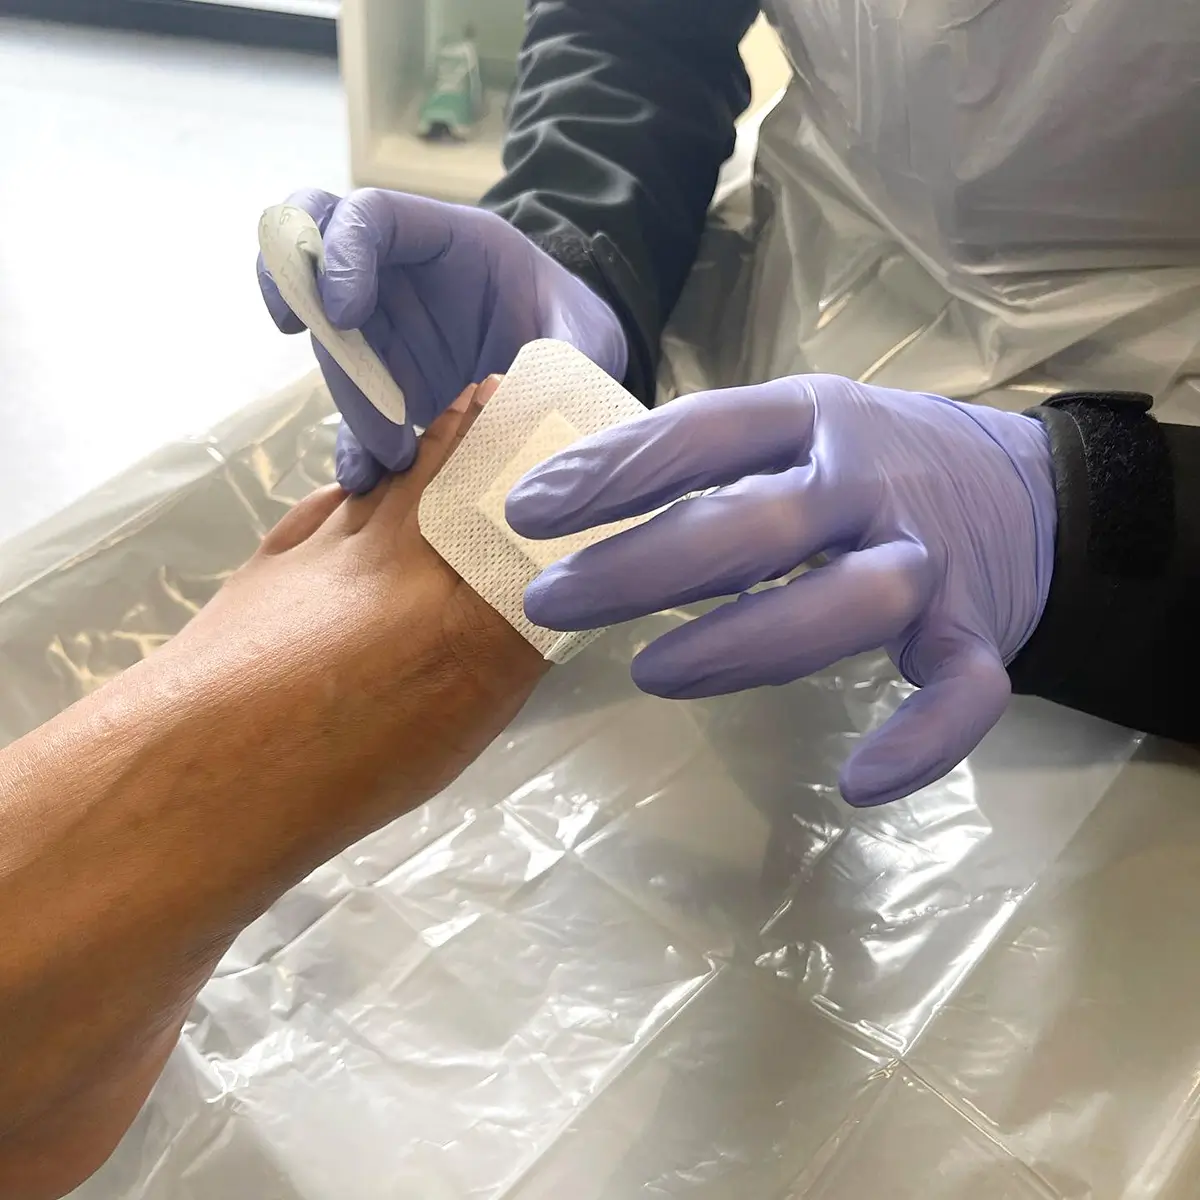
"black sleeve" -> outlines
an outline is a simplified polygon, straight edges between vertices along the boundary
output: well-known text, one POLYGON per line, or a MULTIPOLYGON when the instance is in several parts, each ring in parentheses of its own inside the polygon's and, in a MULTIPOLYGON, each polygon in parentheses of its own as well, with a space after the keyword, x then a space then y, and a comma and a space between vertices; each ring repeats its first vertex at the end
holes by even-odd
POLYGON ((1033 637, 1009 667, 1015 690, 1051 699, 1137 729, 1183 741, 1200 742, 1200 522, 1200 427, 1159 424, 1149 415, 1150 397, 1124 393, 1063 395, 1028 413, 1046 424, 1054 460, 1058 513, 1054 575, 1046 609, 1033 637))
POLYGON ((625 384, 645 402, 651 399, 662 328, 676 303, 695 256, 720 167, 734 147, 734 120, 749 102, 749 81, 739 54, 740 41, 759 10, 758 0, 528 0, 525 35, 504 152, 505 176, 482 200, 597 290, 618 313, 628 338, 630 368, 625 384))

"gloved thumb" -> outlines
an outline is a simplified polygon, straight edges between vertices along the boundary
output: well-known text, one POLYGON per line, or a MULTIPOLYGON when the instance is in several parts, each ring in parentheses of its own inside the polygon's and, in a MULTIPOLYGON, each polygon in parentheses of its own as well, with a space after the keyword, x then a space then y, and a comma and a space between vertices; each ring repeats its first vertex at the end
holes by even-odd
POLYGON ((336 463, 338 480, 346 490, 360 494, 374 487, 384 471, 400 472, 410 467, 417 453, 417 437, 411 424, 396 424, 383 415, 367 398, 314 336, 312 345, 330 394, 349 431, 339 436, 336 463))
MULTIPOLYGON (((982 641, 964 637, 948 648, 939 647, 944 656, 929 676, 927 684, 903 702, 895 714, 877 730, 867 736, 843 766, 838 783, 845 800, 856 807, 876 806, 911 794, 943 777, 971 752, 1005 712, 1011 693, 1011 684, 998 650, 982 641)), ((920 656, 920 645, 913 649, 920 656)))

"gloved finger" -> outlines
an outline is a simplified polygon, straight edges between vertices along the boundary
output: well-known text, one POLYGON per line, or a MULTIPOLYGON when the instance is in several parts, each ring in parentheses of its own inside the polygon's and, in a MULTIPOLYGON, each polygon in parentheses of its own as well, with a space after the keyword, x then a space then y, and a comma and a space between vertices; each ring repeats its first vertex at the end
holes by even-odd
POLYGON ((398 532, 410 518, 417 518, 421 495, 449 458, 482 410, 479 397, 483 387, 472 384, 467 386, 446 410, 423 433, 414 463, 410 469, 378 490, 379 501, 375 519, 387 523, 398 532))
POLYGON ((337 481, 344 490, 356 495, 362 495, 372 490, 379 482, 385 473, 383 465, 363 447, 348 425, 343 420, 338 429, 335 450, 335 470, 337 481))
POLYGON ((378 304, 378 274, 383 266, 410 266, 425 263, 446 252, 453 238, 453 207, 430 199, 378 189, 359 189, 348 196, 335 210, 325 235, 325 271, 318 285, 326 315, 337 329, 359 328, 378 304))
POLYGON ((760 686, 784 684, 810 674, 844 658, 880 646, 900 636, 916 620, 928 601, 934 580, 925 550, 911 542, 896 542, 855 551, 786 584, 745 595, 659 637, 632 660, 633 681, 644 691, 669 698, 691 698, 723 694, 760 686))
POLYGON ((344 420, 348 424, 360 446, 367 448, 384 469, 395 472, 406 470, 416 457, 417 445, 415 431, 410 423, 399 425, 389 420, 369 401, 318 341, 313 337, 313 349, 332 397, 344 420))
POLYGON ((383 348, 382 358, 405 394, 409 409, 409 418, 418 426, 427 426, 450 405, 466 386, 480 376, 470 350, 472 339, 460 336, 457 328, 443 329, 437 322, 434 311, 449 313, 457 320, 462 303, 449 303, 440 309, 419 295, 410 278, 402 276, 390 281, 387 307, 375 309, 363 327, 364 334, 383 348))
POLYGON ((402 425, 394 423, 378 410, 319 343, 318 339, 313 338, 314 351, 335 404, 354 433, 358 444, 386 470, 399 471, 407 469, 416 453, 414 425, 427 426, 441 409, 432 410, 427 398, 430 389, 403 340, 394 338, 387 314, 378 309, 368 318, 361 331, 370 348, 383 360, 386 367, 399 384, 408 402, 408 421, 402 425))
POLYGON ((752 476, 713 493, 681 501, 641 526, 605 539, 550 566, 529 585, 525 597, 525 614, 537 625, 562 631, 592 629, 701 600, 734 594, 790 572, 821 552, 858 543, 869 522, 873 505, 863 489, 839 488, 807 466, 778 474, 752 476))
POLYGON ((746 474, 769 473, 800 464, 811 448, 816 411, 811 392, 788 378, 759 385, 700 393, 677 400, 638 418, 584 439, 527 473, 510 492, 505 515, 516 533, 531 538, 556 537, 650 511, 691 492, 732 483, 746 474))
MULTIPOLYGON (((286 334, 293 334, 303 331, 305 326, 284 302, 259 253, 256 264, 259 286, 268 311, 280 331, 286 334)), ((319 189, 304 189, 289 196, 285 203, 304 209, 314 220, 323 233, 339 201, 337 196, 319 189)))
POLYGON ((423 434, 411 468, 403 474, 390 476, 367 495, 354 496, 347 504, 336 531, 344 535, 355 533, 371 522, 380 523, 400 538, 410 517, 415 516, 424 489, 450 455, 481 409, 475 405, 476 385, 470 385, 423 434))
POLYGON ((1011 694, 1011 683, 996 648, 974 640, 959 645, 942 663, 925 686, 904 701, 895 714, 877 730, 864 739, 842 768, 839 783, 844 798, 854 806, 871 806, 902 798, 938 780, 962 761, 1003 715, 1011 694))

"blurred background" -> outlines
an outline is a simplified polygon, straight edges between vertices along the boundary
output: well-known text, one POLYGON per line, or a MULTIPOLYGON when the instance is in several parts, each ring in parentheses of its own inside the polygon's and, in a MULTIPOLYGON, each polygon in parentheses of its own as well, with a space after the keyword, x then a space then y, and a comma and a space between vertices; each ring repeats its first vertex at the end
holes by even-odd
MULTIPOLYGON (((306 339, 281 337, 262 308, 255 281, 256 223, 261 210, 305 186, 341 193, 355 185, 382 185, 470 203, 498 176, 504 115, 521 37, 525 0, 40 0, 0 0, 0 341, 0 540, 36 523, 174 438, 202 434, 215 422, 313 367, 306 339)), ((745 44, 759 105, 783 83, 787 71, 770 31, 758 27, 745 44)))

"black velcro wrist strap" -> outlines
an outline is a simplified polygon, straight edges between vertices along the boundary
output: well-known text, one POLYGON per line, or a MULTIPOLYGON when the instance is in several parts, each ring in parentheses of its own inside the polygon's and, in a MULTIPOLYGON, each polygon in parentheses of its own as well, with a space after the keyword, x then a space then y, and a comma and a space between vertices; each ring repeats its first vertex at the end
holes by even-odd
POLYGON ((657 342, 657 316, 652 310, 650 295, 639 283, 633 271, 612 241, 604 233, 590 239, 574 232, 560 232, 549 235, 533 236, 531 240, 566 269, 580 278, 613 308, 625 334, 628 353, 627 369, 623 383, 627 390, 648 407, 653 406, 656 394, 657 342))
POLYGON ((657 307, 652 292, 642 285, 624 256, 607 235, 600 233, 592 241, 590 249, 592 260, 605 283, 609 301, 626 331, 628 350, 628 367, 624 383, 627 389, 647 407, 653 407, 656 398, 659 325, 657 307))
POLYGON ((1087 570, 1116 579, 1151 578, 1165 570, 1175 542, 1174 495, 1170 457, 1164 431, 1150 415, 1151 397, 1139 393, 1075 392, 1058 395, 1027 414, 1041 421, 1048 430, 1059 483, 1059 517, 1076 527, 1060 531, 1059 546, 1069 542, 1086 547, 1087 570))
POLYGON ((1025 414, 1040 421, 1048 431, 1055 474, 1057 518, 1054 570, 1048 601, 1036 631, 1008 669, 1016 692, 1034 694, 1128 725, 1163 723, 1156 700, 1152 646, 1172 617, 1172 578, 1177 569, 1174 475, 1171 452, 1164 430, 1149 414, 1150 397, 1128 393, 1072 393, 1059 396, 1025 414))

